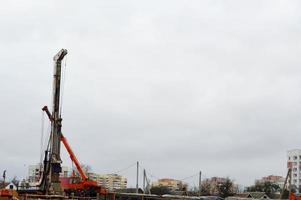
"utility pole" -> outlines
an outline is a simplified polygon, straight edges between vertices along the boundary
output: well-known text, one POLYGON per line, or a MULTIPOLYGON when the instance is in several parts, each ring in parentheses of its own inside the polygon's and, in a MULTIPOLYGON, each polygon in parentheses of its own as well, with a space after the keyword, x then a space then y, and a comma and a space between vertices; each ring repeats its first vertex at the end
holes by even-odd
POLYGON ((4 170, 3 173, 3 189, 5 187, 6 175, 6 170, 4 170))
POLYGON ((139 175, 139 163, 137 160, 137 168, 136 181, 136 192, 138 195, 139 189, 138 183, 139 175))
POLYGON ((6 175, 6 170, 3 171, 3 176, 2 176, 5 183, 6 175))
POLYGON ((202 172, 200 170, 199 175, 199 196, 201 196, 201 178, 202 172))
POLYGON ((146 180, 146 171, 144 168, 143 173, 143 190, 145 194, 146 192, 145 193, 146 190, 145 184, 146 180))

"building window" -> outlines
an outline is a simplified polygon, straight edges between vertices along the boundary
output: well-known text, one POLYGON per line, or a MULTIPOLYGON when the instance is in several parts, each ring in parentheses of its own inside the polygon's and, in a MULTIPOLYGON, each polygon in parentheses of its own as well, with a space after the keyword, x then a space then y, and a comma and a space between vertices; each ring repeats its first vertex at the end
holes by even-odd
POLYGON ((297 160, 297 156, 294 156, 293 159, 296 160, 297 160))

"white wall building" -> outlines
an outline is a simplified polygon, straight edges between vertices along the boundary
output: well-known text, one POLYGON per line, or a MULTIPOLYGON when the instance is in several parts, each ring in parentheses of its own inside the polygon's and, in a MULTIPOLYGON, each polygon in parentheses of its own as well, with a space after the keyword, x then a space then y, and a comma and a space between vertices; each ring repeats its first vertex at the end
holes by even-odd
POLYGON ((89 173, 88 175, 90 179, 94 180, 100 185, 106 188, 110 191, 114 191, 119 189, 123 189, 127 188, 127 179, 124 177, 120 175, 116 174, 103 174, 89 173))
POLYGON ((28 169, 28 181, 30 184, 38 182, 40 178, 41 174, 42 166, 41 164, 36 164, 38 165, 30 165, 28 169))
MULTIPOLYGON (((28 181, 30 186, 35 186, 36 184, 40 179, 41 173, 42 175, 43 166, 41 164, 38 164, 34 165, 30 165, 28 169, 28 181)), ((68 176, 70 171, 68 167, 64 166, 62 166, 62 172, 60 174, 61 177, 66 177, 68 176)))
POLYGON ((299 149, 292 149, 294 150, 289 150, 287 153, 287 158, 288 160, 287 167, 292 169, 291 180, 291 185, 296 188, 300 193, 301 189, 301 150, 299 149))
POLYGON ((12 182, 8 184, 5 188, 5 189, 16 190, 17 190, 17 186, 13 183, 12 182))

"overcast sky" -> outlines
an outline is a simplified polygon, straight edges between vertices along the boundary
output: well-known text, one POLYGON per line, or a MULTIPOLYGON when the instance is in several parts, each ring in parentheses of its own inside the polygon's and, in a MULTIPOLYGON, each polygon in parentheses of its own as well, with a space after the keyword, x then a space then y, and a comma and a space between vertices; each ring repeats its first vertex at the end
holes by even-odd
MULTIPOLYGON (((40 158, 41 108, 51 103, 53 63, 52 58, 62 47, 68 50, 63 98, 63 131, 81 162, 90 165, 96 173, 113 173, 138 161, 152 175, 151 179, 167 177, 181 179, 202 171, 205 178, 213 176, 228 176, 243 185, 252 184, 256 178, 272 174, 286 176, 286 151, 293 148, 301 148, 301 92, 301 59, 301 6, 299 1, 258 0, 210 0, 206 1, 192 0, 161 0, 143 1, 139 0, 101 1, 48 1, 7 1, 0 4, 0 59, 1 63, 0 84, 1 135, 0 144, 0 171, 7 169, 7 177, 26 177, 28 165, 38 163, 40 158)), ((134 185, 135 166, 121 173, 129 178, 129 185, 134 185)), ((71 165, 65 150, 62 150, 64 165, 71 165)), ((185 180, 192 185, 197 183, 197 176, 185 180)))

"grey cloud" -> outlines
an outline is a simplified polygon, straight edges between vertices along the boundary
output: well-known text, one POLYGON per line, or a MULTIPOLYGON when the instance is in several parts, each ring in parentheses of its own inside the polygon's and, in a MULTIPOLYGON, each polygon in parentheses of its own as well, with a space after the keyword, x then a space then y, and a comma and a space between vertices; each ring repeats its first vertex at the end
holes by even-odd
MULTIPOLYGON (((85 3, 66 1, 26 2, 12 1, 1 7, 0 57, 1 65, 0 83, 3 96, 0 101, 2 128, 0 144, 0 169, 8 169, 8 175, 26 176, 27 166, 39 161, 39 150, 41 114, 40 108, 46 104, 50 105, 52 69, 52 57, 61 47, 68 48, 66 79, 64 90, 63 119, 63 130, 81 161, 91 165, 99 173, 116 171, 138 160, 156 177, 169 177, 182 178, 196 173, 201 169, 206 177, 215 176, 228 176, 245 185, 253 182, 255 178, 270 174, 285 174, 285 153, 288 148, 299 148, 300 116, 300 59, 300 3, 296 1, 201 1, 134 1, 92 1, 85 3), (12 143, 19 148, 11 148, 12 143)), ((129 177, 129 184, 134 185, 134 168, 124 173, 129 177)), ((70 164, 68 157, 64 152, 64 163, 70 164)), ((198 181, 187 179, 192 184, 198 181)))

